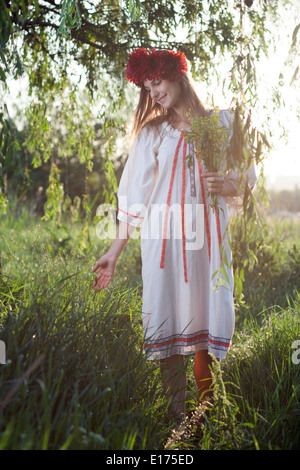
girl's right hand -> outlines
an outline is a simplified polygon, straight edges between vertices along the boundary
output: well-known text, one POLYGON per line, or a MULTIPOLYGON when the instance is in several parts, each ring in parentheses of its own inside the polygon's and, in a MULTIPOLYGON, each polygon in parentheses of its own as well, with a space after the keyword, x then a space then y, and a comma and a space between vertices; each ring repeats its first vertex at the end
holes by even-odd
POLYGON ((93 283, 93 287, 95 291, 104 289, 108 286, 112 279, 114 275, 117 261, 112 258, 107 254, 105 254, 98 260, 93 268, 92 272, 98 271, 96 278, 93 283))

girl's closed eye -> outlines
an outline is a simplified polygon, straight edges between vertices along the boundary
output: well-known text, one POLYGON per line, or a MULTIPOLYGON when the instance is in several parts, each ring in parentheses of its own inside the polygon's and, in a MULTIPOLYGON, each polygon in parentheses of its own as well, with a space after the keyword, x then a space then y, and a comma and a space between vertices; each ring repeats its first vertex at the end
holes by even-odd
MULTIPOLYGON (((160 80, 152 82, 152 85, 155 86, 159 86, 161 84, 162 80, 160 80)), ((150 89, 144 86, 145 91, 149 93, 150 91, 150 89)))

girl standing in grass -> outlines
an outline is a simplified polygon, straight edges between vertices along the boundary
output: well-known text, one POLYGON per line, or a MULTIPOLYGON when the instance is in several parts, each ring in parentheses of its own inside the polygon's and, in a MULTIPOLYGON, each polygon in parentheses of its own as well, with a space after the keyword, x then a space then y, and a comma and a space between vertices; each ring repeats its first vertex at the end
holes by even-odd
MULTIPOLYGON (((233 274, 230 266, 231 254, 226 232, 228 221, 226 201, 237 196, 239 178, 234 171, 222 177, 217 173, 206 172, 203 163, 197 157, 192 144, 187 142, 186 134, 191 126, 187 116, 208 116, 210 111, 206 110, 196 93, 189 78, 186 56, 180 52, 137 49, 130 54, 125 76, 140 89, 140 96, 134 119, 134 129, 136 139, 125 166, 120 182, 118 193, 118 208, 119 230, 107 253, 98 260, 92 270, 97 273, 93 286, 95 290, 106 288, 113 277, 118 259, 136 227, 141 227, 141 253, 142 259, 144 348, 149 360, 159 360, 166 394, 170 401, 170 408, 174 419, 182 420, 185 415, 186 376, 184 361, 186 355, 194 354, 194 370, 198 391, 199 404, 208 399, 211 392, 211 353, 218 359, 224 358, 230 346, 234 329, 233 274), (221 244, 222 237, 222 250, 226 250, 228 265, 224 266, 227 285, 216 285, 212 275, 222 267, 221 244), (212 211, 209 207, 209 192, 219 195, 219 211, 212 211)), ((226 128, 230 125, 230 111, 220 111, 220 124, 226 128)), ((256 180, 255 169, 251 166, 250 183, 253 187, 256 180)))

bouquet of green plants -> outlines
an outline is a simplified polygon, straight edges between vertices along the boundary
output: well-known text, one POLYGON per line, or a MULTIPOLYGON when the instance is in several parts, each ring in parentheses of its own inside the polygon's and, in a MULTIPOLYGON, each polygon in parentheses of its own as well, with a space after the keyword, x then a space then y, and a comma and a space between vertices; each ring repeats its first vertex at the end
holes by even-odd
MULTIPOLYGON (((228 130, 220 124, 219 108, 214 108, 213 112, 208 116, 195 116, 187 115, 192 127, 184 133, 188 142, 193 141, 197 156, 204 164, 207 172, 218 172, 223 175, 227 174, 230 170, 238 170, 240 177, 239 187, 243 189, 243 209, 245 213, 253 210, 253 199, 247 183, 248 171, 253 163, 260 164, 263 160, 265 155, 263 150, 271 148, 264 134, 260 132, 257 128, 253 126, 251 110, 247 110, 246 106, 237 101, 231 111, 231 124, 228 130)), ((218 208, 218 196, 215 194, 210 194, 211 198, 210 206, 214 208, 218 208)), ((188 167, 194 154, 187 155, 188 167)))
MULTIPOLYGON (((244 280, 244 266, 253 266, 257 259, 255 252, 255 244, 260 243, 258 234, 256 240, 253 234, 257 232, 257 227, 260 222, 260 215, 256 208, 256 199, 248 182, 249 170, 254 163, 261 164, 270 146, 264 134, 259 131, 253 124, 251 111, 243 101, 234 100, 231 110, 231 121, 229 130, 220 125, 220 117, 218 107, 207 117, 187 115, 191 124, 190 130, 185 132, 185 137, 188 142, 193 142, 197 158, 204 163, 207 172, 217 172, 225 176, 229 171, 234 170, 239 176, 239 185, 238 192, 240 197, 238 203, 242 210, 239 216, 234 221, 238 235, 231 243, 235 268, 234 275, 235 295, 239 302, 243 302, 242 288, 244 280)), ((211 199, 210 205, 217 214, 219 210, 217 194, 210 194, 211 199)), ((260 184, 258 188, 260 200, 265 200, 264 187, 260 184)), ((187 158, 187 164, 190 165, 194 154, 189 154, 187 158)), ((224 265, 219 270, 223 272, 224 265)))
MULTIPOLYGON (((197 158, 201 159, 205 166, 207 172, 217 172, 220 174, 224 174, 225 170, 225 162, 226 148, 229 139, 228 130, 221 126, 219 124, 220 117, 218 108, 215 108, 209 116, 196 116, 191 119, 191 128, 185 132, 185 136, 188 142, 193 142, 195 147, 197 158)), ((218 210, 218 195, 214 193, 210 193, 210 205, 214 210, 218 210)), ((187 157, 187 162, 189 168, 193 154, 189 154, 187 157)))

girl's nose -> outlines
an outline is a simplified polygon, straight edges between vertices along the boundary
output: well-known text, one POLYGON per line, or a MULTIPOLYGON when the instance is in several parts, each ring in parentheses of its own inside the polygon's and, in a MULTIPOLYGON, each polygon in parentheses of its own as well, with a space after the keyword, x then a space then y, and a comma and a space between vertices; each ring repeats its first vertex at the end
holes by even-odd
POLYGON ((158 96, 158 91, 154 89, 151 89, 150 93, 151 99, 155 100, 158 96))

